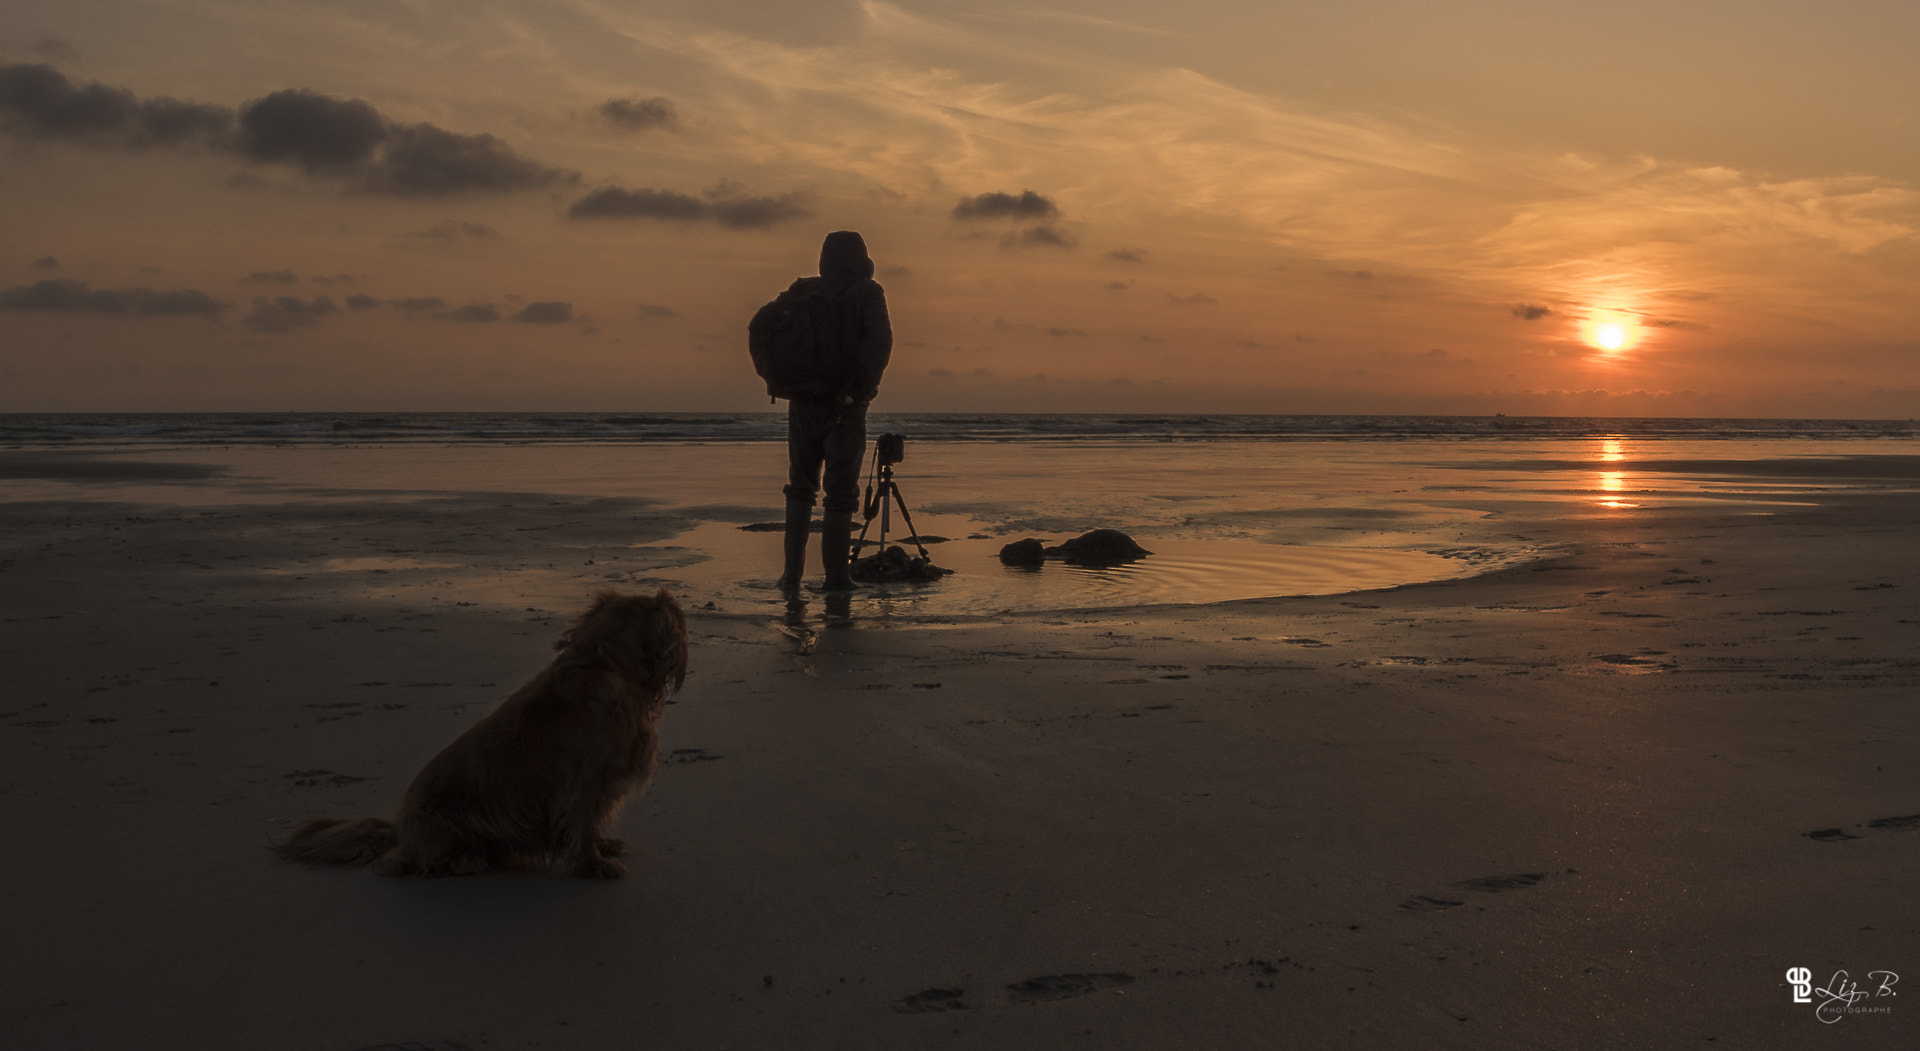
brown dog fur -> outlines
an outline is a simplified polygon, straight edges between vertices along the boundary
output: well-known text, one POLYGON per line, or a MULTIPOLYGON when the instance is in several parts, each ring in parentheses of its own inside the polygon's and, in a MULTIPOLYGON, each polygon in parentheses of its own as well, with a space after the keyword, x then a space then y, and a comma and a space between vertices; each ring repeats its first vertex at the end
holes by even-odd
POLYGON ((379 818, 307 820, 273 850, 284 859, 317 864, 371 865, 381 875, 469 874, 496 868, 544 867, 582 877, 618 878, 627 871, 614 857, 626 850, 624 842, 607 835, 621 804, 647 786, 658 764, 658 726, 668 696, 683 685, 687 660, 684 614, 665 589, 650 598, 602 591, 576 623, 555 642, 556 656, 548 667, 427 763, 411 783, 394 822, 379 818))

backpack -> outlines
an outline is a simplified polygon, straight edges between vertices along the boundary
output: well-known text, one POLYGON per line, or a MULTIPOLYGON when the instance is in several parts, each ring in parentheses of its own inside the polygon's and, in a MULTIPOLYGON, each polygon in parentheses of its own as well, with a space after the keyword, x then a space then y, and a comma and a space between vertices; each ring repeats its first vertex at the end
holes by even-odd
POLYGON ((849 345, 839 300, 827 292, 821 277, 799 278, 790 287, 758 310, 748 325, 749 350, 757 374, 765 381, 770 398, 831 397, 843 391, 853 382, 858 366, 854 348, 849 345))

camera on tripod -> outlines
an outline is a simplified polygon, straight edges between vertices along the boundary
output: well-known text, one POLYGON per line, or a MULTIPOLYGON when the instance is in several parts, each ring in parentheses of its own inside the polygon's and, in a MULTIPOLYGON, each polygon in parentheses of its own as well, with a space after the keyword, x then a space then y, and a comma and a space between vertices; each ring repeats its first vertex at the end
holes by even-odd
POLYGON ((912 519, 894 476, 894 466, 904 458, 904 437, 896 432, 878 435, 874 443, 873 474, 867 486, 864 507, 865 522, 853 544, 854 579, 869 583, 897 580, 924 582, 936 580, 950 571, 934 566, 922 540, 914 530, 912 519), (887 546, 890 512, 897 509, 919 554, 918 559, 908 559, 898 547, 889 550, 887 546), (880 522, 878 543, 880 554, 863 561, 860 556, 876 516, 880 522))

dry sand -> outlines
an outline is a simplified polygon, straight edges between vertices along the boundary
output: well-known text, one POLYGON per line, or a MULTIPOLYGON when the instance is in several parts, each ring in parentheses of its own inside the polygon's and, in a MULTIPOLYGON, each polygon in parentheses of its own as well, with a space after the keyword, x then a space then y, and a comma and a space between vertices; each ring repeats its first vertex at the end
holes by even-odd
POLYGON ((280 864, 263 847, 294 819, 388 813, 418 764, 540 666, 573 605, 556 596, 436 601, 362 573, 353 589, 284 568, 334 557, 396 567, 452 544, 476 565, 567 557, 542 530, 673 534, 639 506, 581 499, 502 511, 448 497, 405 508, 343 502, 208 510, 92 501, 0 503, 6 693, 0 708, 8 946, 1 1004, 5 1047, 361 1049, 839 1047, 1899 1047, 1920 1038, 1920 772, 1912 761, 1920 718, 1920 499, 1860 491, 1763 516, 1740 504, 1513 522, 1569 557, 1470 580, 1337 597, 1023 616, 999 622, 850 623, 796 641, 767 618, 692 612, 694 673, 664 724, 669 761, 623 820, 633 874, 604 884, 528 874, 413 881, 280 864), (1793 1001, 1784 973, 1801 965, 1817 977, 1891 970, 1909 983, 1829 1025, 1793 1001))

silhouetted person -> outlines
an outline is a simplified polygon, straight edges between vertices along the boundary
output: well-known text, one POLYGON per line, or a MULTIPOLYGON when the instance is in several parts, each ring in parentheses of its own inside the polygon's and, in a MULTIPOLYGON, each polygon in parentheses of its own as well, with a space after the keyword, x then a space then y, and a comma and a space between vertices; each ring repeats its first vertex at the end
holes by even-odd
POLYGON ((786 501, 784 571, 779 581, 782 590, 795 590, 803 579, 812 508, 817 492, 823 492, 822 562, 827 590, 849 590, 855 587, 848 568, 853 515, 860 505, 859 476, 865 449, 865 413, 877 390, 892 349, 892 334, 883 289, 873 278, 875 268, 860 233, 839 230, 825 237, 819 263, 819 288, 838 308, 837 334, 852 365, 847 375, 829 380, 830 393, 796 395, 789 399, 789 478, 784 490, 786 501))

